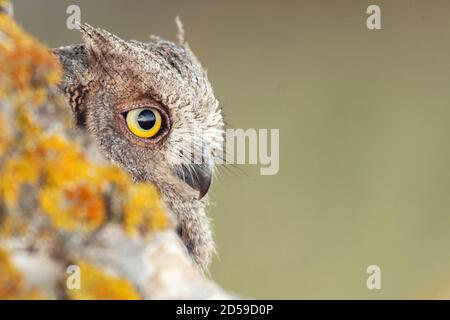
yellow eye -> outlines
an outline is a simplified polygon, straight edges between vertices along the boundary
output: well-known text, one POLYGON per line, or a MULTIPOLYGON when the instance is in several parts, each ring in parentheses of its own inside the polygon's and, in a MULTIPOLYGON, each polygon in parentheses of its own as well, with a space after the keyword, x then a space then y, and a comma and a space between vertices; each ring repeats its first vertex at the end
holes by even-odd
POLYGON ((144 138, 150 138, 154 136, 158 133, 161 128, 162 122, 162 118, 160 112, 153 108, 141 108, 129 111, 126 115, 126 122, 128 127, 132 133, 139 137, 144 138))

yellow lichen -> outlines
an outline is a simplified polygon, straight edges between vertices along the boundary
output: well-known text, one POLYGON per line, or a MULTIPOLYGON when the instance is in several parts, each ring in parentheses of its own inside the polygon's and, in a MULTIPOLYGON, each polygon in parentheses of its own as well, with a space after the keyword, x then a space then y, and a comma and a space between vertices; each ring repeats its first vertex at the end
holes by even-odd
MULTIPOLYGON (((51 110, 67 114, 71 111, 68 106, 61 106, 49 99, 48 90, 58 82, 62 74, 59 62, 44 45, 35 40, 16 25, 13 19, 0 11, 0 241, 5 238, 23 236, 35 231, 35 226, 28 225, 36 215, 45 219, 36 236, 36 242, 44 235, 49 238, 62 232, 83 234, 94 231, 108 223, 120 223, 130 236, 166 228, 168 224, 167 217, 161 205, 158 192, 152 184, 136 184, 116 166, 97 163, 88 158, 79 142, 63 131, 49 130, 40 123, 36 111, 42 110, 43 106, 52 106, 51 110), (108 198, 116 200, 114 218, 108 198)), ((130 283, 82 261, 82 290, 66 292, 70 299, 136 299, 140 297, 130 283)), ((22 276, 13 267, 5 251, 0 251, 0 298, 30 298, 39 297, 35 291, 26 289, 22 276)), ((0 10, 7 2, 0 0, 0 10)), ((62 120, 61 125, 67 124, 62 120)))
MULTIPOLYGON (((12 138, 5 136, 7 131, 0 133, 0 155, 9 150, 10 155, 0 167, 0 194, 7 208, 11 210, 18 207, 21 190, 25 186, 35 187, 38 191, 38 202, 44 214, 48 216, 54 227, 69 231, 88 231, 100 227, 106 220, 106 207, 103 196, 104 191, 113 187, 118 193, 121 199, 124 226, 130 234, 135 234, 139 231, 154 230, 165 228, 167 224, 166 216, 160 205, 158 191, 152 185, 134 185, 127 175, 114 166, 104 166, 93 163, 87 158, 79 145, 57 134, 48 135, 33 118, 31 111, 46 99, 47 88, 57 83, 61 73, 59 65, 46 47, 40 44, 18 27, 12 19, 4 14, 0 14, 0 32, 9 40, 0 43, 0 88, 13 106, 14 114, 12 120, 15 130, 15 140, 13 144, 7 143, 12 138)), ((0 112, 0 127, 5 121, 0 112)))
POLYGON ((32 165, 34 154, 28 154, 21 157, 11 157, 5 164, 3 170, 0 171, 2 178, 0 182, 0 189, 2 192, 6 206, 13 207, 17 204, 20 188, 26 184, 35 184, 38 179, 38 173, 32 165))
POLYGON ((11 137, 7 126, 5 118, 0 113, 0 159, 4 154, 4 152, 8 149, 11 137))
POLYGON ((164 229, 167 225, 167 218, 159 203, 156 190, 153 186, 143 184, 141 185, 137 185, 130 188, 128 200, 125 206, 125 213, 124 222, 126 230, 131 234, 136 234, 139 229, 149 230, 157 230, 164 229))
POLYGON ((39 291, 33 288, 29 288, 24 284, 24 280, 22 275, 14 266, 7 251, 1 248, 0 249, 0 300, 11 299, 40 299, 41 297, 39 291))
POLYGON ((140 296, 131 283, 125 279, 108 273, 104 271, 100 268, 89 263, 82 261, 77 264, 80 268, 81 284, 80 288, 70 289, 66 289, 66 293, 70 299, 79 300, 135 300, 140 299, 140 296))

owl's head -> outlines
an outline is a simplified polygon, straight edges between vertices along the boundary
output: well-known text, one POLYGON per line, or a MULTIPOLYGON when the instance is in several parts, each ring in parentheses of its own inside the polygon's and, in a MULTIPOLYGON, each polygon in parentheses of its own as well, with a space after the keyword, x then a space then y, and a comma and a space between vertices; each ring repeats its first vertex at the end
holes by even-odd
POLYGON ((205 71, 186 43, 182 41, 177 44, 157 38, 148 43, 122 40, 109 32, 86 25, 81 25, 84 44, 58 48, 53 51, 59 56, 64 68, 64 79, 60 86, 68 95, 78 125, 87 129, 95 138, 105 156, 122 167, 137 181, 149 181, 155 183, 163 192, 181 193, 188 197, 202 198, 208 190, 214 169, 214 159, 220 155, 223 141, 223 118, 205 71))

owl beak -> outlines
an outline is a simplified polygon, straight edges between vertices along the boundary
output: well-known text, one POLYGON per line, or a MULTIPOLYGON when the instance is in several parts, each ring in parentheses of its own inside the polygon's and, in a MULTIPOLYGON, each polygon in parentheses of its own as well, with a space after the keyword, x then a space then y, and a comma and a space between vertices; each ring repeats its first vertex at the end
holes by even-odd
POLYGON ((212 168, 209 164, 205 163, 206 164, 201 164, 181 165, 176 171, 178 177, 195 190, 199 191, 199 200, 205 196, 208 191, 211 184, 212 178, 212 168))

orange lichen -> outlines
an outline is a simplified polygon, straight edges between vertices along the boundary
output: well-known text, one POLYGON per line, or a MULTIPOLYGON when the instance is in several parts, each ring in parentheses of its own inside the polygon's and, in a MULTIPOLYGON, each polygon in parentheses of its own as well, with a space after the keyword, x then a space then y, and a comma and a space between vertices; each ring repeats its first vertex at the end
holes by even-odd
MULTIPOLYGON (((12 89, 20 91, 22 96, 24 94, 29 94, 32 99, 45 100, 43 96, 44 90, 36 90, 36 88, 55 84, 59 81, 61 74, 61 69, 57 60, 53 55, 48 52, 48 49, 26 33, 16 24, 12 18, 5 14, 0 14, 0 32, 5 40, 0 43, 0 80, 2 84, 2 96, 12 89)), ((0 5, 5 8, 6 2, 1 2, 0 5)))
POLYGON ((85 230, 89 231, 96 228, 103 223, 105 217, 104 210, 105 210, 103 200, 99 194, 95 192, 92 187, 86 185, 71 189, 45 188, 40 195, 40 204, 45 214, 47 214, 55 227, 64 230, 76 230, 80 231, 85 230))
POLYGON ((108 273, 104 271, 100 268, 89 263, 83 261, 77 264, 80 268, 81 285, 80 288, 70 289, 66 289, 66 293, 70 299, 81 300, 135 300, 140 299, 140 296, 132 284, 125 279, 108 273))

